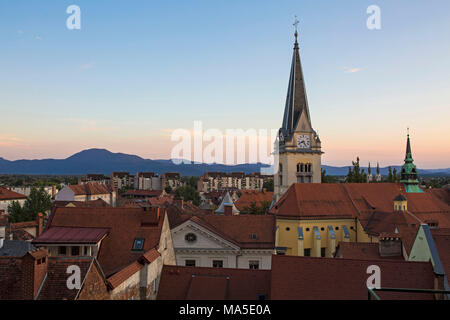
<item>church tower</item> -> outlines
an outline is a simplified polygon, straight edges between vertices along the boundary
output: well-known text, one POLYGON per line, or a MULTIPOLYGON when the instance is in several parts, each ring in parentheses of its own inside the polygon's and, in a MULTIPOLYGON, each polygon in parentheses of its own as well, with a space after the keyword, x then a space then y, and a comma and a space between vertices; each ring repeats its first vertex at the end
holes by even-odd
MULTIPOLYGON (((321 142, 318 135, 312 127, 299 52, 298 37, 298 33, 296 29, 293 57, 287 95, 282 126, 279 132, 278 140, 279 162, 278 172, 274 175, 275 198, 276 202, 286 191, 293 183, 321 183, 321 157, 323 153, 321 150, 321 142)), ((295 26, 299 23, 296 20, 295 26)))
POLYGON ((406 192, 409 193, 423 193, 423 190, 419 187, 418 172, 412 156, 410 136, 408 131, 407 139, 406 154, 405 158, 404 163, 401 170, 401 178, 400 183, 404 184, 406 192))

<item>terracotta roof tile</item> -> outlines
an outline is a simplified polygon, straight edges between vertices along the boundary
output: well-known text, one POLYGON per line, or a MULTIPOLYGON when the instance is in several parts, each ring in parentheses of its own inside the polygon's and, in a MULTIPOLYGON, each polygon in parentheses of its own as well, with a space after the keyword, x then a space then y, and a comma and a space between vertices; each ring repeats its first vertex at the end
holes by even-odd
POLYGON ((59 243, 96 244, 108 234, 109 230, 108 228, 101 228, 79 227, 55 227, 51 226, 40 236, 33 241, 34 244, 59 243))
POLYGON ((69 188, 73 191, 75 195, 92 195, 109 194, 113 191, 112 187, 108 185, 96 183, 84 183, 86 184, 74 185, 69 185, 69 188))
POLYGON ((234 203, 238 210, 242 212, 243 212, 254 203, 258 206, 259 206, 264 202, 268 202, 269 204, 272 202, 273 198, 273 192, 261 191, 241 191, 241 195, 238 200, 234 203))
POLYGON ((170 266, 165 265, 163 268, 161 278, 157 299, 161 300, 256 300, 263 294, 266 298, 270 298, 270 270, 264 270, 235 269, 213 268, 198 268, 192 267, 170 266))
POLYGON ((0 186, 0 201, 7 200, 15 200, 26 199, 27 197, 27 196, 13 191, 0 186))
MULTIPOLYGON (((381 270, 381 287, 399 288, 434 289, 434 275, 431 263, 388 260, 361 260, 281 256, 272 256, 271 298, 275 300, 367 300, 367 268, 372 265, 378 265, 381 270)), ((417 299, 434 299, 433 295, 411 293, 379 292, 380 299, 404 299, 408 300, 417 299)))

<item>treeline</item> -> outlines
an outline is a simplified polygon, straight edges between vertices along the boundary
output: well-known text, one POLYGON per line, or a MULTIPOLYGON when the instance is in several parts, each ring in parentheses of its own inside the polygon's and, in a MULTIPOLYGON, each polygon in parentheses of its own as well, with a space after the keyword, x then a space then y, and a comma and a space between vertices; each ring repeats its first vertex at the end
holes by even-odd
POLYGON ((15 187, 36 187, 36 188, 48 186, 58 186, 62 183, 67 184, 78 184, 78 179, 82 176, 50 175, 0 175, 0 185, 15 187))

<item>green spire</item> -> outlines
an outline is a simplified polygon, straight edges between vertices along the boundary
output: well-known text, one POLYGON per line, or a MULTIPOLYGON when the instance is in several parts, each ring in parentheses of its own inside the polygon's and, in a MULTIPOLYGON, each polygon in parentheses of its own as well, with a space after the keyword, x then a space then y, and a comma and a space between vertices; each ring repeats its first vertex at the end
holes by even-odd
POLYGON ((424 192, 419 187, 419 183, 417 169, 412 156, 411 145, 410 140, 409 129, 408 131, 407 139, 406 154, 404 162, 401 172, 401 178, 400 182, 405 184, 405 188, 406 192, 411 193, 419 193, 424 192))

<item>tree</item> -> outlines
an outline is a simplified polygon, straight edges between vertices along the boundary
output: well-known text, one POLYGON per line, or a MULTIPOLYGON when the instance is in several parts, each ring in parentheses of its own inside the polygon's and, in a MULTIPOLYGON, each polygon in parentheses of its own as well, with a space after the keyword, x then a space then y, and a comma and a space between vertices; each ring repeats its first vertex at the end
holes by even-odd
POLYGON ((32 187, 30 193, 22 208, 18 202, 14 202, 8 207, 8 211, 10 214, 10 221, 14 223, 19 222, 35 220, 38 213, 44 213, 51 209, 52 204, 51 201, 51 196, 42 188, 36 189, 38 188, 32 187))
POLYGON ((166 186, 168 187, 164 187, 166 188, 164 189, 167 194, 173 193, 172 192, 172 187, 170 186, 166 186))
POLYGON ((256 202, 252 202, 249 207, 244 208, 243 212, 241 213, 246 214, 261 215, 265 215, 270 207, 271 203, 270 201, 262 201, 259 206, 256 202))
POLYGON ((187 201, 192 201, 196 206, 200 205, 201 200, 200 195, 195 188, 190 185, 186 185, 176 189, 175 193, 175 197, 177 198, 181 198, 187 201))
POLYGON ((387 182, 391 182, 395 181, 393 179, 392 169, 390 166, 388 169, 388 175, 387 182))
POLYGON ((270 179, 266 181, 263 184, 263 188, 267 190, 265 191, 273 192, 274 190, 274 180, 272 179, 270 179))
POLYGON ((360 168, 360 160, 358 156, 356 162, 352 161, 353 166, 353 170, 350 166, 349 171, 346 180, 347 183, 366 183, 367 181, 367 175, 365 172, 365 170, 360 168))
POLYGON ((26 216, 25 211, 22 207, 18 201, 13 201, 8 207, 9 216, 8 220, 12 223, 20 222, 28 220, 26 216))
POLYGON ((337 183, 339 181, 338 177, 334 176, 327 175, 325 169, 322 169, 321 176, 321 182, 324 183, 337 183))

